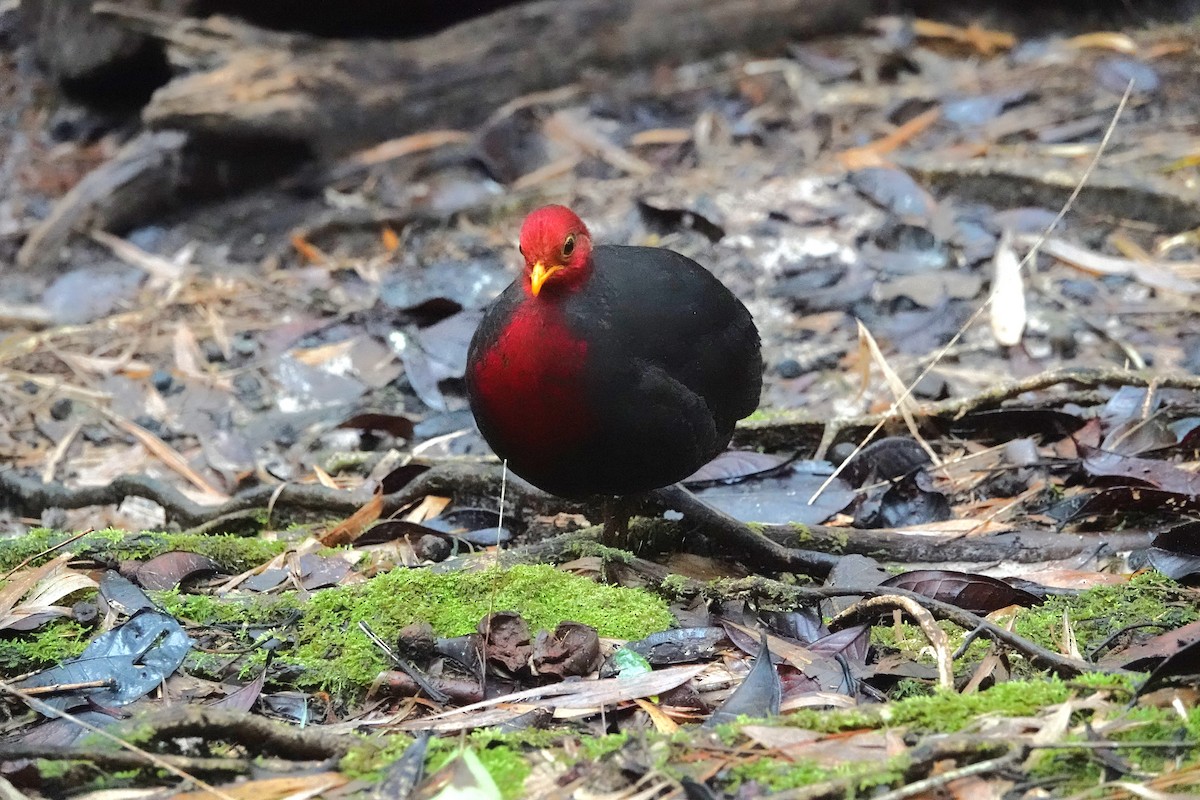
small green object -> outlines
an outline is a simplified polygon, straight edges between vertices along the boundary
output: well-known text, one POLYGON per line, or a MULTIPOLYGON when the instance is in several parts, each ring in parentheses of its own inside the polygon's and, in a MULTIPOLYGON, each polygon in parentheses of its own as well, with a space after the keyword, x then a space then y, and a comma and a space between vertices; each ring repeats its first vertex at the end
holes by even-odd
POLYGON ((645 657, 627 647, 622 647, 613 653, 612 660, 620 677, 628 678, 651 672, 653 668, 645 657))
POLYGON ((433 800, 502 800, 502 795, 496 783, 482 762, 472 749, 465 747, 454 761, 451 782, 435 796, 433 800))

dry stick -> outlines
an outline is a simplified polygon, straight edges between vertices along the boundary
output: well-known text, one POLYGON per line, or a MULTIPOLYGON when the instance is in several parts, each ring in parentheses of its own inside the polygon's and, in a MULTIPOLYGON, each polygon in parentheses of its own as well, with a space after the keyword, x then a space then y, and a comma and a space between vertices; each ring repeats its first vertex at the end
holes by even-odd
POLYGON ((85 729, 114 743, 120 747, 138 755, 147 762, 184 780, 189 781, 223 800, 236 800, 236 798, 181 769, 155 754, 146 751, 120 738, 65 711, 61 711, 31 695, 25 691, 0 680, 0 691, 22 700, 34 710, 46 716, 63 719, 85 729))
MULTIPOLYGON (((1124 670, 1105 670, 1087 662, 1058 654, 980 616, 952 604, 912 592, 891 587, 829 587, 811 588, 792 586, 771 579, 756 576, 730 581, 719 581, 710 585, 690 581, 685 585, 703 595, 717 599, 729 599, 743 595, 750 595, 774 601, 800 604, 816 602, 837 597, 894 595, 911 599, 929 611, 935 618, 947 620, 968 631, 973 631, 1026 656, 1033 663, 1062 675, 1072 676, 1092 672, 1111 672, 1124 673, 1124 670)), ((846 625, 850 620, 839 617, 846 625)))
MULTIPOLYGON (((847 458, 838 466, 809 499, 808 504, 812 504, 844 469, 875 436, 920 383, 992 304, 994 297, 993 292, 985 300, 908 386, 903 394, 892 403, 883 417, 847 458)), ((1131 94, 1135 82, 1131 78, 1094 155, 1074 189, 1060 210, 1019 263, 1018 270, 1022 270, 1035 256, 1041 246, 1069 211, 1099 163, 1131 94)))
MULTIPOLYGON (((98 766, 116 769, 137 769, 146 767, 146 760, 139 754, 122 750, 110 750, 97 747, 53 747, 42 744, 0 744, 0 761, 24 759, 36 759, 70 761, 86 761, 98 766)), ((211 757, 196 757, 169 755, 157 755, 164 762, 173 765, 180 769, 198 772, 218 772, 246 774, 257 764, 249 759, 211 757)), ((294 764, 288 764, 294 769, 294 764)))
POLYGON ((932 614, 912 598, 891 594, 886 594, 861 600, 834 617, 830 624, 834 625, 843 619, 855 617, 875 608, 897 607, 905 611, 916 622, 935 651, 940 685, 943 689, 953 689, 954 683, 953 664, 946 633, 937 624, 932 614))
POLYGON ((1021 755, 1018 750, 1005 755, 985 761, 978 762, 944 772, 909 784, 894 790, 875 796, 875 800, 899 800, 946 787, 952 782, 964 778, 997 772, 1017 764, 1021 755))

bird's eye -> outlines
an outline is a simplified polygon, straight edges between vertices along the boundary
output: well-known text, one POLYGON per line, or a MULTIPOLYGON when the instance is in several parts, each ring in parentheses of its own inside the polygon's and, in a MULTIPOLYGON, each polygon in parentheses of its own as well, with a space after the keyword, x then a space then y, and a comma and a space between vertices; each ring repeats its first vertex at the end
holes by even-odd
POLYGON ((575 235, 569 235, 564 242, 562 249, 563 258, 569 258, 573 252, 575 247, 575 235))

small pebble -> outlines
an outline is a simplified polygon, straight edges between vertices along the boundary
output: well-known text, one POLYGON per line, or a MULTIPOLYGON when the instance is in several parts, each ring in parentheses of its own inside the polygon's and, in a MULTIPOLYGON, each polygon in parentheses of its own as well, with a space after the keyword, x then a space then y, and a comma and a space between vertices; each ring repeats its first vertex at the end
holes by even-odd
POLYGON ((50 414, 53 419, 60 421, 67 419, 71 415, 73 408, 73 402, 68 398, 60 398, 53 403, 50 408, 50 414))
POLYGON ((173 377, 169 371, 159 369, 154 371, 151 377, 152 384, 159 393, 165 393, 169 391, 173 382, 173 377))
POLYGON ((202 342, 201 347, 205 359, 210 363, 217 363, 225 361, 225 356, 221 348, 216 341, 209 339, 202 342))
POLYGON ((256 354, 258 349, 257 341, 249 333, 239 333, 233 338, 232 347, 236 354, 245 357, 250 357, 256 354))
POLYGON ((431 534, 426 534, 421 537, 414 546, 415 553, 419 559, 437 562, 443 561, 451 554, 451 545, 442 537, 431 534))
POLYGON ((140 415, 133 420, 133 422, 158 437, 164 439, 169 437, 165 432, 162 423, 158 420, 147 415, 140 415))
POLYGON ((800 377, 803 373, 802 365, 795 359, 790 358, 780 361, 777 365, 776 370, 780 377, 787 379, 792 379, 800 377))

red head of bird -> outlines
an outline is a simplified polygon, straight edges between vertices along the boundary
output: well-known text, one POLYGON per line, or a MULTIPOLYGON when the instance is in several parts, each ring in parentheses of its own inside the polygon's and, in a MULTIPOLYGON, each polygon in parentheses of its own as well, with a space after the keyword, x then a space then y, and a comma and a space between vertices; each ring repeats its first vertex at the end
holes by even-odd
POLYGON ((587 278, 591 268, 591 237, 586 225, 572 210, 560 205, 547 205, 532 212, 526 217, 520 233, 520 250, 524 258, 529 292, 536 297, 546 286, 565 290, 579 285, 587 278))

